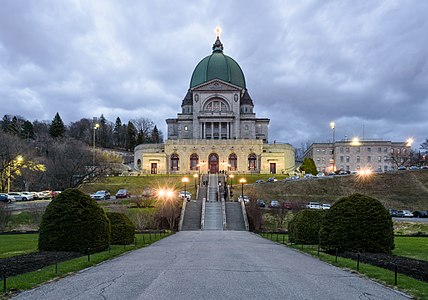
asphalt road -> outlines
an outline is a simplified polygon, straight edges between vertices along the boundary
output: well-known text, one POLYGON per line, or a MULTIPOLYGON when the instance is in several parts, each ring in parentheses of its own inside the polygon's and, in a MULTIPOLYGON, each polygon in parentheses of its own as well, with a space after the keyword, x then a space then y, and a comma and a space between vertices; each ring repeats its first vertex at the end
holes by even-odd
POLYGON ((261 238, 254 234, 246 232, 220 231, 196 231, 192 232, 180 232, 147 247, 127 254, 76 274, 20 294, 13 299, 163 299, 316 299, 409 299, 405 295, 344 270, 332 266, 297 251, 261 238))

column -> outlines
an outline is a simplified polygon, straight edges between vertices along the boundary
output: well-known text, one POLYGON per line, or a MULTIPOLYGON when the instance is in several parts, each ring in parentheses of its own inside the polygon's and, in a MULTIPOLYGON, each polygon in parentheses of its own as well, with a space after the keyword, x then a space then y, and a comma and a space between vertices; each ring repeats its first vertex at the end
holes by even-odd
POLYGON ((230 139, 229 132, 229 122, 227 122, 226 125, 226 129, 227 139, 230 139))
POLYGON ((215 138, 214 137, 214 122, 211 122, 211 139, 215 138))

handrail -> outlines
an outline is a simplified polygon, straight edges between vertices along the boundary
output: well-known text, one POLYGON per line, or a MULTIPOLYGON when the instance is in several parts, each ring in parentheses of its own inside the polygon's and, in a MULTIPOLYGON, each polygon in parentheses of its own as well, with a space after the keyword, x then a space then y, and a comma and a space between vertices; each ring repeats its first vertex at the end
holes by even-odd
POLYGON ((185 210, 187 205, 187 199, 188 198, 184 197, 183 202, 182 209, 180 214, 180 218, 178 227, 178 231, 181 231, 182 230, 182 226, 183 226, 185 210))
POLYGON ((241 207, 244 220, 245 226, 245 230, 248 231, 249 231, 249 225, 247 216, 246 211, 245 205, 245 201, 242 199, 243 200, 239 203, 241 203, 241 207))
POLYGON ((202 200, 201 218, 201 230, 204 230, 205 213, 206 202, 206 200, 205 196, 202 200))
POLYGON ((226 212, 225 205, 225 200, 223 196, 220 196, 221 198, 222 213, 223 217, 223 230, 225 230, 227 226, 226 212))

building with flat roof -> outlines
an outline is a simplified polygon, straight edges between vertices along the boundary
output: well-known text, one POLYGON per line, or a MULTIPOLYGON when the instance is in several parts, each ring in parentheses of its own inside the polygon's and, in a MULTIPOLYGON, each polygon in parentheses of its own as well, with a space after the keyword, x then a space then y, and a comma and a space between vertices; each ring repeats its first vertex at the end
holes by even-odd
POLYGON ((411 150, 411 145, 407 142, 397 142, 377 140, 357 140, 355 139, 351 141, 347 140, 337 141, 333 143, 314 143, 304 152, 304 157, 308 157, 313 159, 318 171, 327 173, 339 170, 352 172, 367 168, 377 172, 384 172, 398 169, 401 166, 406 166, 410 162, 411 150))

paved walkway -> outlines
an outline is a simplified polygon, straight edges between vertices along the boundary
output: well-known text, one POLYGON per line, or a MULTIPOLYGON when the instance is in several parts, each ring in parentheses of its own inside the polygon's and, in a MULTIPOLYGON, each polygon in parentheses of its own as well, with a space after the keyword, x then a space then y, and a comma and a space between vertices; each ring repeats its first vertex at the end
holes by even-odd
POLYGON ((50 283, 19 295, 14 299, 163 299, 318 299, 408 299, 407 297, 391 289, 325 263, 289 248, 274 243, 247 232, 227 231, 185 231, 169 237, 147 247, 127 254, 110 261, 55 282, 50 283))

